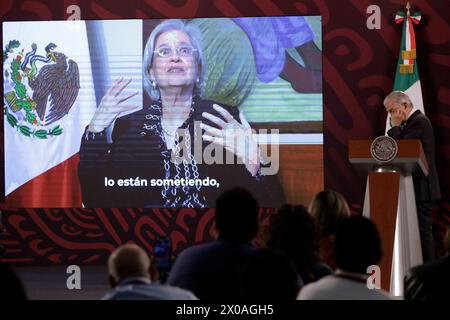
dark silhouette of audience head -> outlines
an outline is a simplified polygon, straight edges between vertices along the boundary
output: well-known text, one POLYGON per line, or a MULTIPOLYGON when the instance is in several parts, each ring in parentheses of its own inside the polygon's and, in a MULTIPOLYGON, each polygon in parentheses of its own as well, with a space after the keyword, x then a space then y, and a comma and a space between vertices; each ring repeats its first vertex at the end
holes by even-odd
POLYGON ((253 196, 245 189, 236 187, 227 191, 220 195, 216 202, 215 221, 216 229, 218 234, 218 238, 224 240, 228 241, 247 242, 252 240, 256 235, 258 231, 258 215, 259 207, 257 202, 253 196))
POLYGON ((335 235, 334 248, 334 257, 337 267, 345 271, 365 274, 368 266, 378 264, 382 256, 381 241, 377 230, 374 224, 368 219, 361 216, 353 216, 343 220, 338 224, 335 235))
POLYGON ((0 262, 0 301, 11 300, 27 300, 27 296, 24 288, 22 283, 20 279, 14 270, 7 265, 0 262))
POLYGON ((123 279, 130 277, 144 277, 150 279, 150 269, 151 265, 150 260, 146 252, 140 247, 134 244, 127 244, 120 247, 110 255, 108 262, 109 281, 112 288, 116 287, 123 279))
POLYGON ((246 300, 253 301, 284 301, 295 300, 298 293, 302 286, 302 281, 298 274, 294 264, 284 253, 276 250, 264 249, 260 249, 250 258, 244 270, 243 277, 244 296, 246 300))
POLYGON ((279 209, 277 213, 270 216, 266 244, 268 248, 276 249, 286 253, 289 258, 293 261, 304 282, 307 283, 318 279, 312 274, 313 268, 320 261, 319 244, 319 234, 317 226, 313 217, 308 212, 304 206, 297 206, 285 205, 279 209))
POLYGON ((347 203, 344 197, 339 193, 332 190, 325 190, 316 194, 309 207, 309 211, 315 218, 319 226, 322 237, 330 236, 335 233, 337 224, 342 220, 350 216, 350 211, 347 203))

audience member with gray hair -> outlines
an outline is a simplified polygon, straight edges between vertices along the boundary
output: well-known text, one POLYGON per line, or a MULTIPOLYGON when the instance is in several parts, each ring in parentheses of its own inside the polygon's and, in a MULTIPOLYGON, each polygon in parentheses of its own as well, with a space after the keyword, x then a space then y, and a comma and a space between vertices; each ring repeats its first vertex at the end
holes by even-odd
POLYGON ((195 295, 189 291, 179 288, 171 286, 154 283, 151 280, 151 262, 146 252, 140 247, 134 244, 127 244, 119 248, 111 254, 108 263, 109 281, 113 290, 104 297, 105 300, 196 300, 195 295))

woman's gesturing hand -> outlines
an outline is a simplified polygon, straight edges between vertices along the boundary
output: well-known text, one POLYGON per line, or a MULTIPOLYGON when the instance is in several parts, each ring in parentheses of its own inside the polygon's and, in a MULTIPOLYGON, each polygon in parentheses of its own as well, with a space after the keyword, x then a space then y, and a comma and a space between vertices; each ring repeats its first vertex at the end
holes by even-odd
POLYGON ((232 115, 226 110, 217 104, 213 104, 213 108, 225 119, 225 121, 216 116, 206 112, 203 113, 202 116, 217 125, 221 129, 218 129, 203 123, 199 126, 206 131, 203 135, 203 139, 220 145, 237 156, 245 164, 248 171, 253 175, 255 175, 260 167, 259 158, 259 149, 254 131, 253 131, 241 110, 239 116, 241 123, 234 119, 232 115))
POLYGON ((92 132, 100 132, 109 127, 120 114, 138 107, 138 106, 123 103, 138 94, 137 91, 130 93, 124 93, 123 90, 128 86, 132 79, 131 78, 127 79, 120 77, 119 79, 115 80, 112 86, 111 86, 103 97, 89 125, 88 130, 92 132))

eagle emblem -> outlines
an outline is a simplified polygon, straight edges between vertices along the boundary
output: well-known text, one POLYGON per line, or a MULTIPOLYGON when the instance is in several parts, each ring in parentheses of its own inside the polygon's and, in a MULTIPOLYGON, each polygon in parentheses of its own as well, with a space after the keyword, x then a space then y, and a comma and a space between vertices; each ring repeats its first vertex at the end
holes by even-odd
POLYGON ((10 67, 5 66, 5 98, 6 102, 5 111, 8 123, 22 134, 26 136, 44 139, 62 134, 63 130, 59 125, 51 127, 52 124, 68 114, 76 99, 80 88, 79 72, 77 62, 69 60, 65 54, 53 50, 57 47, 54 43, 50 43, 44 48, 46 56, 37 54, 38 48, 34 42, 31 46, 31 50, 25 53, 25 49, 19 50, 20 42, 12 39, 7 45, 3 53, 3 62, 11 60, 10 67), (10 54, 13 59, 8 59, 10 54), (28 93, 29 89, 32 93, 28 93))
POLYGON ((386 163, 392 161, 396 157, 398 149, 398 145, 394 139, 388 136, 380 136, 373 140, 370 150, 372 156, 378 163, 386 163))

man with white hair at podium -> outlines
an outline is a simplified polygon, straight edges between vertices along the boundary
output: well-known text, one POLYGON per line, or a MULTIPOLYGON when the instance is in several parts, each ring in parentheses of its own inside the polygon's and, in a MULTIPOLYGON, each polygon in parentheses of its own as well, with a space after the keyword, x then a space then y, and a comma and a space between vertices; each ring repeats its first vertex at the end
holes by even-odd
POLYGON ((434 201, 441 197, 439 183, 435 163, 435 149, 434 134, 431 122, 420 110, 415 110, 412 102, 408 95, 401 91, 392 91, 385 99, 383 104, 390 115, 392 128, 386 133, 391 137, 395 139, 420 139, 429 167, 429 173, 427 177, 419 173, 413 173, 414 192, 415 196, 418 215, 418 219, 423 258, 424 262, 430 261, 434 259, 434 246, 432 228, 432 210, 434 201))

